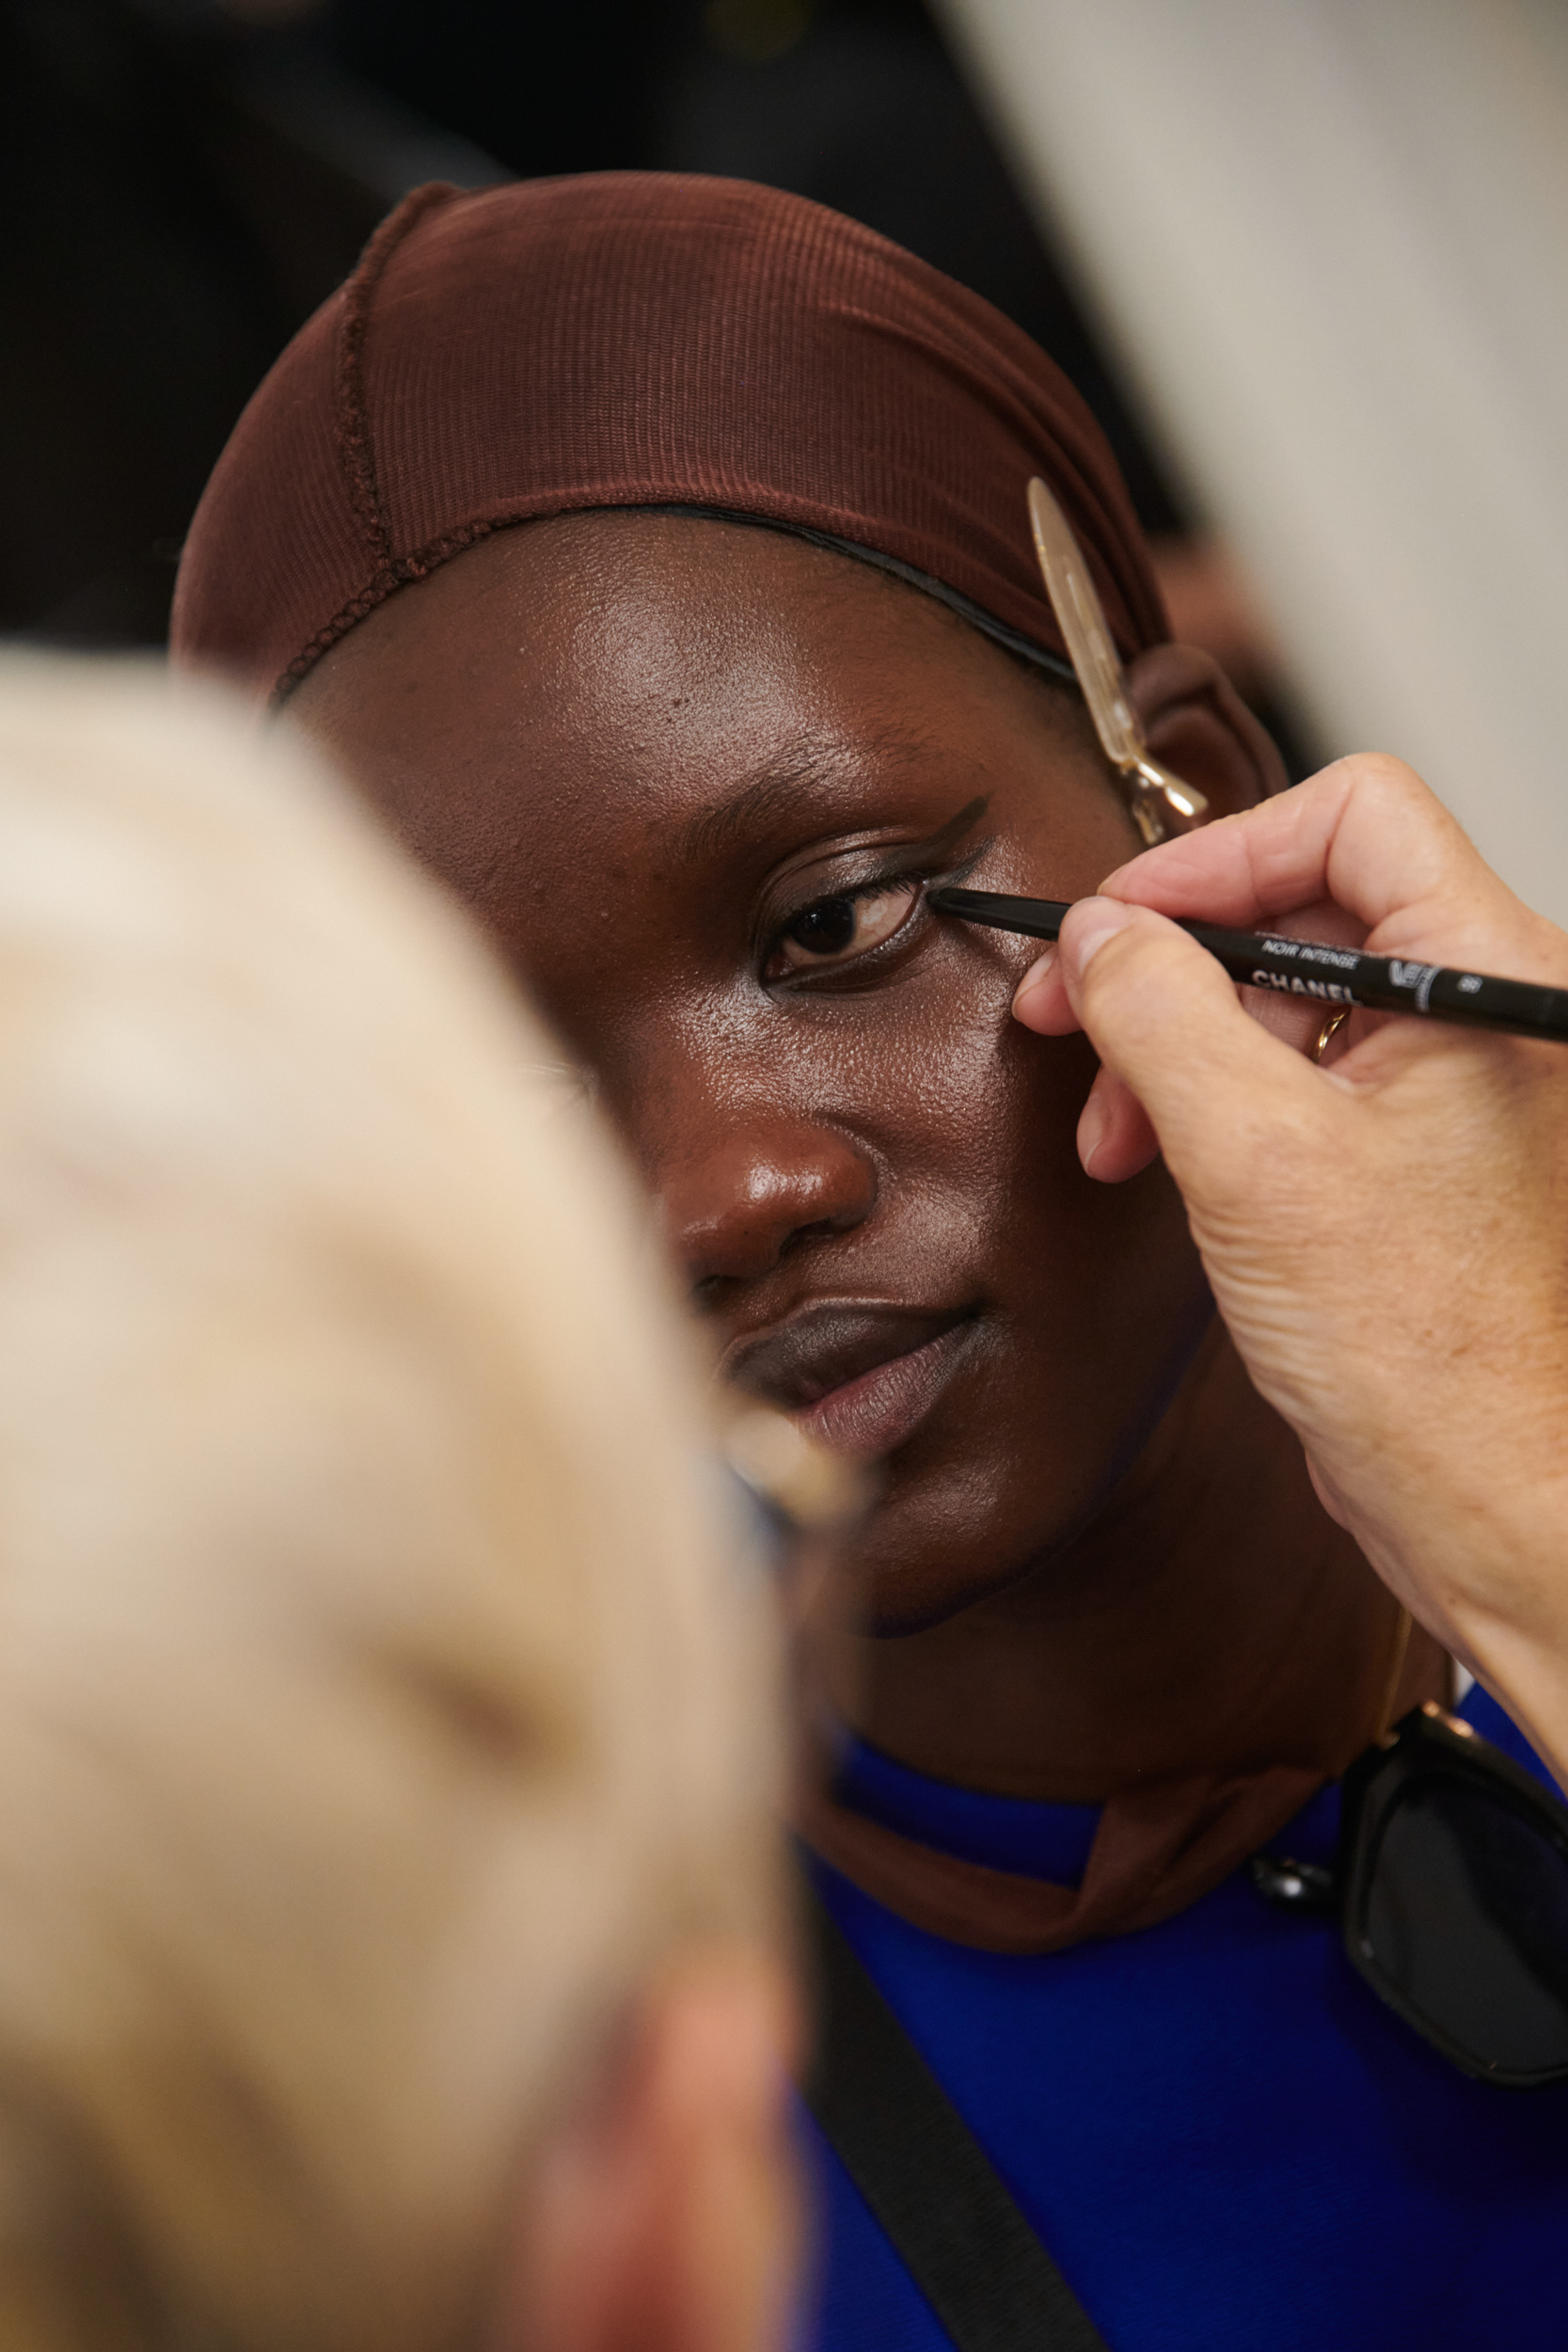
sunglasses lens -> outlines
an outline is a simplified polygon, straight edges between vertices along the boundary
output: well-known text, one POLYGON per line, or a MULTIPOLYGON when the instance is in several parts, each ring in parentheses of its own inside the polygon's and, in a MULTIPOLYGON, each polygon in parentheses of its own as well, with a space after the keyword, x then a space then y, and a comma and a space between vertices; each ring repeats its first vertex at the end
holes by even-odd
POLYGON ((1568 2072, 1568 1851, 1521 1809, 1456 1776, 1420 1773, 1408 1780, 1384 1814, 1368 1874, 1364 1912, 1353 1930, 1353 1952, 1375 1985, 1472 2071, 1497 2080, 1532 2084, 1568 2072))

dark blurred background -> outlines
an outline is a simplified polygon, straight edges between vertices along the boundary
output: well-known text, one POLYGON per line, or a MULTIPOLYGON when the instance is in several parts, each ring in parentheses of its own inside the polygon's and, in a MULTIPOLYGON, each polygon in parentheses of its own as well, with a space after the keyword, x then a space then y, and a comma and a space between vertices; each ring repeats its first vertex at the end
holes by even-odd
POLYGON ((0 243, 0 631, 99 648, 162 644, 180 544, 203 482, 245 400, 281 346, 350 268, 375 222, 408 187, 436 177, 472 186, 508 178, 616 167, 661 167, 730 174, 794 189, 868 223, 985 295, 1043 344, 1077 382, 1111 439, 1155 547, 1177 632, 1211 646, 1279 731, 1266 640, 1230 561, 1186 509, 1091 326, 1067 262, 1031 218, 920 0, 0 0, 0 171, 6 176, 6 231, 0 243))

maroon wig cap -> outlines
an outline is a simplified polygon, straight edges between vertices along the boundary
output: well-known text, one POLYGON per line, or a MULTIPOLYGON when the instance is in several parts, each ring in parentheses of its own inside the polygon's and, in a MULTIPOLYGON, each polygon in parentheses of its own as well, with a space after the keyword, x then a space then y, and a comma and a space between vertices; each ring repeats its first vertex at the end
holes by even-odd
POLYGON ((819 538, 911 580, 1048 668, 1065 669, 1064 648, 1033 557, 1023 493, 1030 474, 1042 473, 1079 535, 1124 658, 1168 634, 1145 545, 1109 449, 1079 396, 1034 343, 985 302, 865 228, 795 196, 735 181, 657 174, 614 173, 520 183, 467 195, 436 184, 413 193, 378 230, 356 273, 294 338, 245 409, 197 510, 175 591, 172 643, 178 660, 225 668, 260 693, 285 693, 339 638, 389 596, 499 528, 577 509, 671 506, 733 515, 819 538))

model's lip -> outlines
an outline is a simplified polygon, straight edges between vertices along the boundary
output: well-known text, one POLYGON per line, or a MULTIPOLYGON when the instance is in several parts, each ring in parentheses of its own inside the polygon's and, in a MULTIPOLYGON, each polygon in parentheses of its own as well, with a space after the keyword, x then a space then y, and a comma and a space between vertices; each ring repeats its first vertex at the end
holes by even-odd
POLYGON ((925 1309, 847 1301, 818 1301, 755 1337, 736 1341, 725 1355, 725 1375, 793 1416, 823 1444, 867 1458, 891 1454, 909 1438, 932 1409, 974 1329, 974 1308, 925 1309))

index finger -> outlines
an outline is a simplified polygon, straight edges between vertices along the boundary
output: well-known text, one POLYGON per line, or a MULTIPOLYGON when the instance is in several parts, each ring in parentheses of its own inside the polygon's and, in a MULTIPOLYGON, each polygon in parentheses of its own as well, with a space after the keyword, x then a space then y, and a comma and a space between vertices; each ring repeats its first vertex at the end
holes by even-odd
POLYGON ((1373 933, 1383 924, 1408 917, 1420 927, 1464 915, 1466 925, 1518 906, 1448 812, 1411 769, 1382 755, 1348 756, 1287 792, 1159 846, 1121 866, 1101 885, 1101 895, 1148 906, 1170 916, 1197 916, 1244 929, 1267 923, 1320 899, 1333 899, 1373 933))

